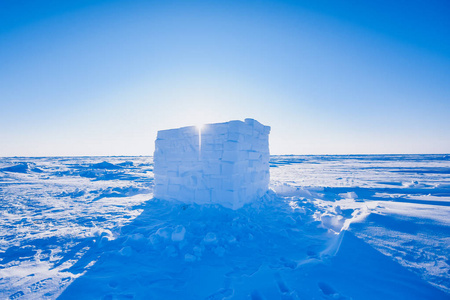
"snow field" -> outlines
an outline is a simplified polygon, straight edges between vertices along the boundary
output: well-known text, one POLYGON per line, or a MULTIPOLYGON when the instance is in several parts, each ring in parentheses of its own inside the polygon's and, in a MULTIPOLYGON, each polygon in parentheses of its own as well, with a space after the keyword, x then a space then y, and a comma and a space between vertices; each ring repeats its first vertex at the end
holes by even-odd
POLYGON ((154 199, 152 194, 153 180, 152 158, 142 157, 24 158, 0 158, 0 195, 2 200, 0 224, 0 299, 336 299, 449 299, 450 250, 450 158, 444 155, 374 156, 271 156, 271 190, 261 200, 249 203, 236 210, 215 204, 198 204, 154 199))
POLYGON ((11 166, 26 166, 21 168, 14 168, 14 172, 8 171, 0 171, 0 299, 55 299, 67 285, 83 273, 85 269, 94 263, 98 255, 87 250, 97 247, 107 240, 116 238, 118 229, 139 215, 143 211, 138 206, 151 197, 153 176, 151 158, 132 158, 133 163, 126 158, 107 158, 108 162, 98 158, 66 158, 0 158, 0 170, 11 166), (38 165, 41 172, 35 172, 38 165))

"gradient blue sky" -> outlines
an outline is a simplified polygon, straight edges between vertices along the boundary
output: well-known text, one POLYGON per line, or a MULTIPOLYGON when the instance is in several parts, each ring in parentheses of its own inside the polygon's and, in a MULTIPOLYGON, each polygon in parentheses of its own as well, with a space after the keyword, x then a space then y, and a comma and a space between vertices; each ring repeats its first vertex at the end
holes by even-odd
POLYGON ((446 1, 148 1, 35 1, 0 0, 0 156, 103 155, 152 155, 157 130, 201 123, 219 122, 250 117, 272 127, 270 141, 272 154, 435 153, 450 153, 450 3, 446 1))

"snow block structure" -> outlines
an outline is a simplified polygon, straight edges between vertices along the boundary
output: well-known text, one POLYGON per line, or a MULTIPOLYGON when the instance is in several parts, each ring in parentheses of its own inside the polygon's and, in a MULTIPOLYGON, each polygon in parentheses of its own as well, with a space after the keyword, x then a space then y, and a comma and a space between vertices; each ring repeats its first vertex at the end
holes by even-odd
POLYGON ((201 204, 216 203, 235 209, 242 207, 244 204, 260 198, 267 192, 270 178, 269 171, 269 148, 268 137, 271 127, 263 125, 254 119, 245 119, 245 122, 237 120, 224 123, 208 124, 201 128, 194 126, 159 131, 155 142, 154 163, 155 186, 154 193, 155 198, 201 204))

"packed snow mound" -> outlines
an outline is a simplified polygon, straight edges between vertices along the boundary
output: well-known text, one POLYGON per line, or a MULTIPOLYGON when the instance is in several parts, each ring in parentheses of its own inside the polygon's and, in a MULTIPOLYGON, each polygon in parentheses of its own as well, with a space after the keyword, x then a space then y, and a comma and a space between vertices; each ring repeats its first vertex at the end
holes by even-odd
MULTIPOLYGON (((241 299, 422 299, 446 299, 447 295, 432 286, 345 230, 336 236, 334 224, 329 231, 322 227, 315 217, 319 213, 328 223, 332 215, 325 210, 318 210, 311 201, 296 198, 281 198, 273 193, 267 193, 259 202, 246 205, 239 209, 234 210, 218 205, 207 205, 187 204, 175 201, 152 200, 146 203, 143 213, 130 224, 121 228, 120 235, 113 242, 105 238, 87 256, 94 256, 98 253, 102 253, 96 264, 67 288, 59 299, 241 299), (406 284, 407 288, 398 288, 406 284)), ((335 209, 334 216, 342 220, 348 219, 335 209)))
POLYGON ((123 167, 133 167, 134 165, 135 164, 131 161, 124 161, 126 162, 119 163, 116 165, 123 167))
POLYGON ((0 171, 6 172, 25 173, 30 172, 28 171, 39 173, 43 172, 43 170, 34 166, 36 165, 31 163, 25 162, 23 162, 9 167, 1 168, 0 171))
POLYGON ((103 161, 103 162, 91 165, 91 168, 96 169, 110 169, 108 170, 115 169, 121 169, 121 166, 116 165, 105 161, 103 161))
POLYGON ((305 210, 304 206, 313 208, 304 201, 295 201, 299 208, 294 208, 285 200, 278 197, 273 193, 268 193, 258 202, 246 205, 240 209, 235 210, 214 204, 188 204, 176 201, 167 201, 155 199, 146 203, 143 213, 130 224, 121 229, 119 237, 113 241, 103 241, 101 248, 96 248, 93 252, 107 253, 99 258, 98 262, 84 275, 78 279, 61 295, 59 299, 98 299, 109 295, 113 298, 129 297, 135 299, 215 299, 242 298, 253 293, 267 297, 289 295, 295 299, 302 295, 293 291, 294 285, 286 283, 283 278, 295 270, 306 261, 319 261, 333 248, 337 247, 338 237, 317 226, 313 216, 313 209, 305 210), (136 276, 143 279, 135 281, 136 276), (280 285, 286 288, 280 290, 280 285))
POLYGON ((160 199, 171 200, 202 204, 215 203, 236 209, 241 207, 245 204, 260 198, 267 192, 269 183, 269 150, 268 137, 271 127, 265 126, 253 119, 245 119, 245 122, 237 121, 204 125, 201 129, 194 126, 159 131, 155 143, 154 163, 155 185, 155 197, 160 199))

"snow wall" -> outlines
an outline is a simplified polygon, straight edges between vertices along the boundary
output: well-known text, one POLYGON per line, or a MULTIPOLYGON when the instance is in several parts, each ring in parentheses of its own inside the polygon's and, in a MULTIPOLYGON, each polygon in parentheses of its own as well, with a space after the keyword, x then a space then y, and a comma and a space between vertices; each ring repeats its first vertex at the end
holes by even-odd
POLYGON ((245 119, 245 122, 237 120, 224 123, 208 124, 201 128, 194 126, 158 131, 157 138, 155 142, 154 163, 155 186, 154 193, 154 198, 169 200, 178 200, 183 202, 200 204, 215 203, 235 209, 240 208, 246 203, 259 199, 267 192, 270 178, 269 171, 269 148, 268 137, 271 129, 252 119, 245 119))

